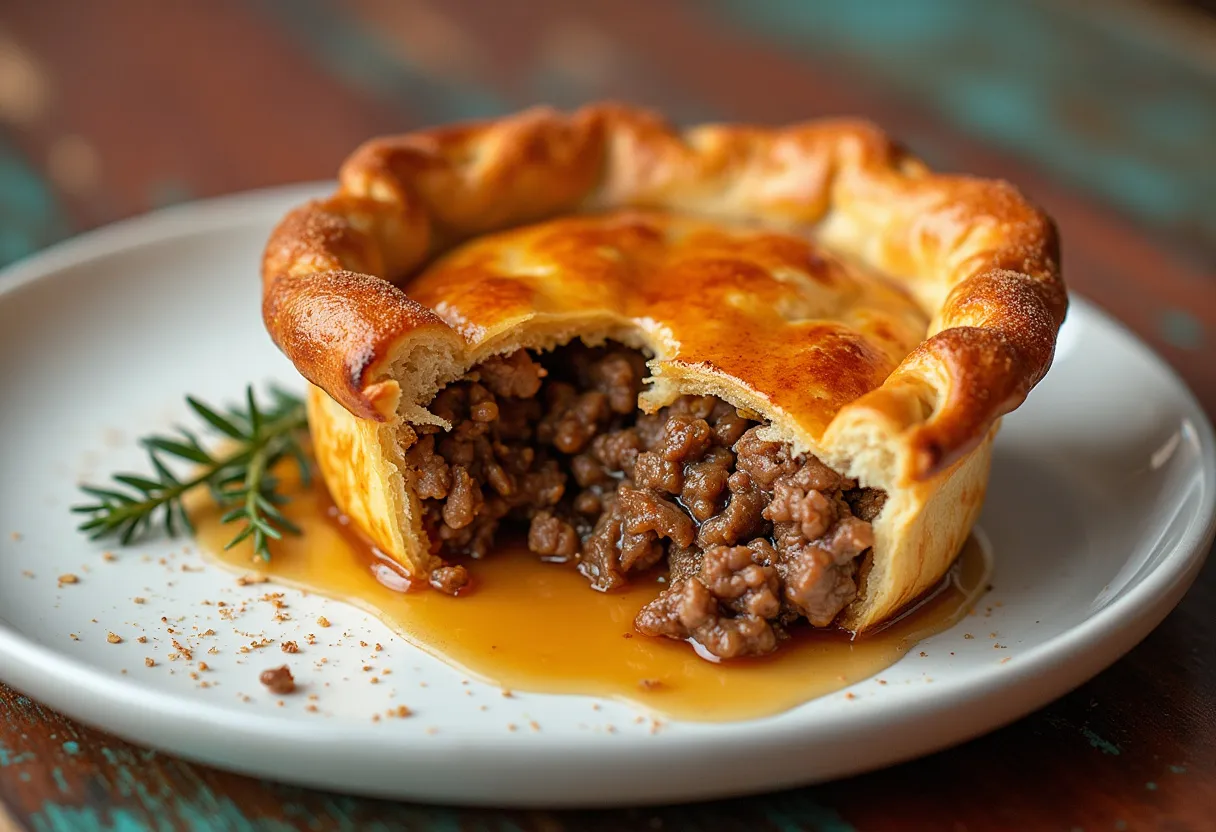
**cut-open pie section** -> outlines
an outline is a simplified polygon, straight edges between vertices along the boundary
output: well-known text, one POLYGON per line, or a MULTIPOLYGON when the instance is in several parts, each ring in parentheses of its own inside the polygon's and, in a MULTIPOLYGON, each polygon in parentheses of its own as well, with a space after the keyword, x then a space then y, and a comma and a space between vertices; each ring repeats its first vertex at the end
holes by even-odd
POLYGON ((439 589, 456 594, 469 579, 465 557, 489 557, 504 525, 527 529, 527 549, 548 560, 573 561, 595 589, 609 591, 656 567, 669 568, 669 586, 635 621, 641 633, 693 639, 720 658, 767 653, 776 647, 789 624, 802 619, 826 627, 855 596, 861 559, 874 543, 870 522, 881 510, 886 495, 832 471, 812 455, 798 455, 786 444, 761 437, 762 420, 712 396, 684 396, 651 414, 639 412, 638 401, 648 371, 641 353, 615 344, 592 348, 576 342, 536 356, 522 350, 483 361, 464 378, 441 389, 429 410, 452 426, 402 426, 407 475, 422 505, 422 524, 434 552, 455 563, 434 568, 430 580, 439 589))
POLYGON ((935 175, 868 124, 826 121, 779 129, 711 125, 680 133, 645 111, 603 104, 565 116, 546 110, 371 142, 346 162, 338 194, 294 210, 275 231, 263 261, 265 319, 272 336, 310 382, 310 428, 325 482, 341 511, 409 574, 456 593, 504 525, 523 528, 537 557, 572 560, 593 587, 606 591, 650 569, 669 569, 668 587, 634 622, 643 633, 692 639, 720 657, 768 652, 796 620, 863 631, 885 622, 943 577, 979 514, 998 417, 1017 407, 1048 367, 1066 304, 1052 224, 1005 183, 935 175))

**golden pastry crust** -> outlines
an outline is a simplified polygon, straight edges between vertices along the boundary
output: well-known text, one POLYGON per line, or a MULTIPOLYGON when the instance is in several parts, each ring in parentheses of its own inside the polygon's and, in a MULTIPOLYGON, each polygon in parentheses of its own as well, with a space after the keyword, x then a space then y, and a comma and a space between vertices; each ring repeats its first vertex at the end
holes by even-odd
POLYGON ((933 318, 929 336, 878 389, 852 405, 904 423, 907 441, 915 450, 913 476, 928 477, 978 445, 995 419, 1015 408, 1048 369, 1066 304, 1054 225, 1005 182, 932 174, 876 128, 863 122, 822 121, 782 128, 707 125, 679 133, 649 111, 599 104, 567 116, 542 108, 501 120, 441 128, 368 142, 342 168, 338 195, 298 208, 275 229, 263 261, 265 320, 273 338, 305 376, 359 417, 389 419, 392 411, 375 400, 395 348, 410 331, 443 324, 432 312, 384 282, 399 283, 431 257, 472 236, 575 211, 634 206, 666 209, 811 233, 827 246, 903 282, 933 318))
POLYGON ((434 565, 402 461, 400 424, 437 421, 424 409, 436 390, 490 354, 557 345, 574 337, 611 338, 651 351, 654 381, 642 404, 653 410, 683 393, 710 393, 766 417, 777 437, 890 496, 875 525, 875 555, 863 569, 861 593, 844 618, 856 630, 878 623, 941 577, 980 511, 996 420, 1019 405, 1048 368, 1067 303, 1053 224, 1006 183, 932 174, 871 124, 829 120, 776 129, 712 125, 678 132, 650 112, 597 104, 567 116, 542 108, 502 120, 432 130, 366 143, 343 166, 339 194, 298 208, 275 229, 263 261, 264 317, 273 339, 316 387, 309 400, 322 471, 340 505, 388 552, 419 573, 434 565), (494 233, 554 217, 533 228, 494 233))

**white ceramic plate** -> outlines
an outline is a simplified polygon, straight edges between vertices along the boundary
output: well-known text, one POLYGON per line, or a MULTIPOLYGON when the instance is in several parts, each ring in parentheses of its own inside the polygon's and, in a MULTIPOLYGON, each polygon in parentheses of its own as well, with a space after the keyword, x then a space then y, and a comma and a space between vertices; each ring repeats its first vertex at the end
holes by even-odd
POLYGON ((296 622, 325 614, 334 624, 322 640, 326 665, 304 665, 315 700, 289 696, 283 708, 256 683, 257 672, 282 656, 239 654, 247 632, 298 638, 304 624, 273 622, 271 605, 256 602, 234 623, 203 599, 255 599, 266 587, 236 587, 231 574, 207 566, 181 542, 156 541, 117 553, 114 563, 73 530, 77 482, 144 466, 133 437, 186 418, 183 394, 231 402, 249 380, 301 384, 261 328, 257 266, 267 231, 288 207, 322 189, 307 187, 252 194, 176 208, 81 237, 8 270, 0 288, 0 679, 53 707, 128 739, 219 766, 314 786, 401 798, 474 804, 599 805, 679 800, 772 789, 860 772, 951 745, 1014 720, 1083 682, 1131 649, 1176 604, 1199 570, 1212 539, 1216 469, 1211 428, 1193 399, 1169 370, 1134 338, 1082 301, 1073 305, 1051 374, 1005 424, 997 443, 989 496, 981 523, 997 554, 990 618, 970 619, 927 642, 882 676, 773 718, 737 724, 667 724, 656 734, 626 706, 579 697, 519 694, 510 699, 406 645, 371 617, 323 598, 286 591, 296 622), (200 680, 166 657, 172 649, 162 616, 197 644, 218 646, 200 680), (407 703, 416 716, 373 723, 368 715, 407 703), (360 668, 370 661, 395 673, 372 686, 360 668), (56 577, 76 573, 81 582, 60 587, 56 577))

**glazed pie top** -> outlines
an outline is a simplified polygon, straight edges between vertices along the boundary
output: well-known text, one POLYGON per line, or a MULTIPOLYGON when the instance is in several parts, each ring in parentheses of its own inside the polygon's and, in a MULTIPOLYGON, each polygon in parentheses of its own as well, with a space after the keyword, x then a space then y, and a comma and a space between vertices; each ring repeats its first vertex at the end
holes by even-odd
POLYGON ((272 337, 305 377, 328 395, 315 403, 312 419, 323 471, 337 501, 383 549, 419 573, 435 564, 403 456, 414 436, 400 426, 443 423, 426 409, 437 391, 492 355, 610 339, 648 352, 652 380, 640 399, 652 411, 684 394, 715 395, 765 423, 770 436, 887 495, 888 505, 874 522, 875 549, 845 621, 859 630, 888 616, 942 575, 976 516, 986 480, 988 445, 999 417, 1017 407, 1047 370, 1067 304, 1053 224, 1006 183, 932 173, 868 123, 825 120, 776 129, 714 124, 679 132, 648 111, 598 104, 566 116, 543 108, 496 121, 447 127, 366 143, 343 166, 338 194, 296 209, 276 228, 263 258, 264 317, 272 337))

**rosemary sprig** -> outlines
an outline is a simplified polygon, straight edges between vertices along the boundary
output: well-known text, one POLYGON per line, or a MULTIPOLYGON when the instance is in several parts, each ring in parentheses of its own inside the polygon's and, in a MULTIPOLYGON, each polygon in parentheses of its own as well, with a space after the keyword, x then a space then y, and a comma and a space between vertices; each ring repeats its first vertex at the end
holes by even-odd
POLYGON ((193 532, 182 497, 192 490, 206 485, 215 503, 228 509, 221 519, 225 523, 241 522, 245 524, 225 548, 251 538, 256 555, 268 561, 270 541, 281 539, 284 533, 299 534, 299 530, 279 509, 290 499, 278 491, 279 481, 271 472, 284 457, 294 459, 306 486, 311 474, 301 441, 308 424, 303 400, 278 388, 270 388, 270 406, 259 405, 251 386, 246 389, 245 407, 233 407, 223 413, 189 396, 186 400, 192 410, 209 428, 230 440, 219 454, 207 450, 193 431, 179 427, 173 436, 151 435, 140 440, 148 452, 154 476, 115 474, 109 487, 79 486, 96 502, 72 507, 71 511, 89 516, 78 528, 94 539, 115 536, 125 546, 149 531, 159 517, 165 531, 171 538, 182 530, 193 532), (198 466, 197 472, 186 478, 178 478, 163 461, 172 458, 198 466))

